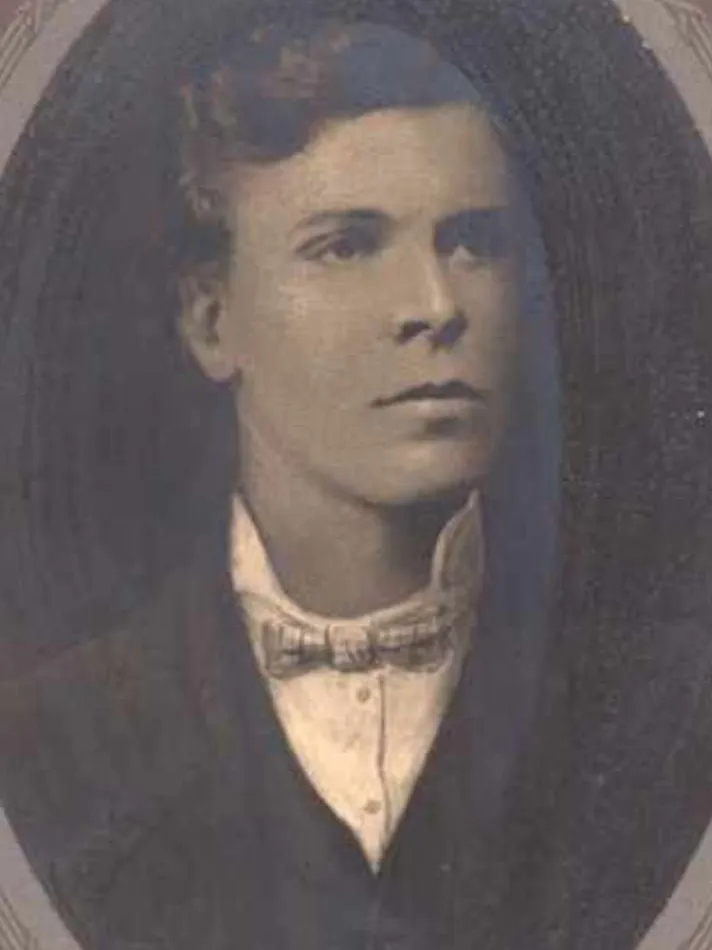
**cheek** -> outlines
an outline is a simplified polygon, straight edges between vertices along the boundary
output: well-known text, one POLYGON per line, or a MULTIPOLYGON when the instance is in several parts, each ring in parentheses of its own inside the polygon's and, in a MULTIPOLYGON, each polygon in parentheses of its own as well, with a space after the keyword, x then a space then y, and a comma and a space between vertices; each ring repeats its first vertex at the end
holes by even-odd
POLYGON ((519 282, 516 267, 508 263, 483 269, 473 275, 463 275, 458 283, 457 297, 459 305, 468 317, 470 342, 476 359, 478 352, 482 363, 490 362, 493 369, 504 370, 512 358, 517 335, 518 317, 520 306, 519 282))
POLYGON ((339 288, 297 273, 278 281, 268 276, 264 281, 252 280, 232 302, 234 345, 240 349, 244 378, 252 379, 253 386, 263 391, 272 386, 281 391, 291 390, 295 402, 307 397, 306 386, 313 395, 316 390, 334 392, 350 390, 350 376, 362 355, 373 350, 372 334, 368 334, 368 321, 364 312, 362 288, 339 288))
POLYGON ((295 359, 313 362, 316 367, 333 359, 340 361, 373 344, 375 311, 372 287, 353 273, 321 274, 310 269, 297 267, 291 274, 283 275, 281 282, 268 278, 256 291, 250 304, 249 334, 256 344, 271 347, 277 345, 288 347, 295 359))

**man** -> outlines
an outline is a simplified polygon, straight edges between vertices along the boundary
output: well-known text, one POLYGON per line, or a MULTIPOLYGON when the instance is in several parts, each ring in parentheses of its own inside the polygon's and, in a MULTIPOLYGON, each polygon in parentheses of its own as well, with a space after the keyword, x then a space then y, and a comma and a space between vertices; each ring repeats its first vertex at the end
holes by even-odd
MULTIPOLYGON (((539 855, 528 850, 518 882, 518 826, 505 820, 507 786, 526 726, 533 667, 520 660, 531 638, 487 616, 478 597, 479 564, 496 566, 502 554, 482 534, 460 490, 486 481, 508 351, 512 246, 501 238, 510 203, 500 143, 481 115, 433 101, 335 121, 293 154, 232 181, 232 279, 210 265, 185 285, 184 335, 208 375, 233 382, 248 418, 253 459, 262 460, 249 503, 233 507, 233 554, 210 543, 166 576, 124 624, 57 657, 3 690, 13 820, 66 918, 88 946, 345 946, 353 945, 518 946, 516 933, 546 919, 547 879, 525 875, 539 855), (319 511, 325 484, 393 505, 407 472, 410 500, 456 485, 460 499, 419 514, 415 534, 395 518, 388 533, 365 521, 351 537, 359 584, 349 574, 349 544, 338 550, 345 522, 333 533, 341 566, 324 559, 317 575, 280 544, 311 545, 309 533, 284 532, 284 521, 319 511), (468 662, 460 669, 458 623, 424 629, 378 647, 347 622, 313 642, 314 614, 369 614, 427 587, 428 576, 456 592, 463 541, 469 580, 458 603, 475 635, 468 662), (387 363, 362 359, 372 352, 450 361, 474 344, 457 388, 409 378, 402 389, 374 391, 371 403, 403 395, 403 410, 371 416, 349 397, 367 382, 388 380, 387 363), (268 402, 283 382, 272 361, 291 346, 292 357, 281 365, 286 378, 306 359, 339 367, 310 392, 311 370, 291 378, 293 404, 268 402), (354 743, 318 732, 332 717, 340 688, 345 721, 355 717, 371 731, 353 730, 354 743), (330 228, 303 236, 295 201, 332 199, 335 188, 341 207, 308 207, 311 228, 330 228), (315 289, 333 296, 321 316, 340 315, 323 333, 311 332, 315 289), (384 669, 397 671, 389 679, 440 685, 385 699, 384 669), (364 576, 365 552, 381 551, 386 540, 395 556, 364 576), (381 796, 360 796, 364 762, 375 755, 373 778, 381 796), (296 511, 270 509, 292 484, 302 500, 296 511), (308 406, 324 408, 325 437, 311 436, 308 406), (350 335, 355 386, 345 377, 343 332, 350 335), (376 286, 379 306, 347 308, 376 286), (484 412, 471 393, 496 395, 484 412), (339 432, 340 412, 352 413, 349 432, 339 432), (274 482, 268 505, 254 493, 274 482), (379 441, 386 465, 375 465, 374 445, 379 441), (275 428, 288 458, 275 456, 275 428), (328 771, 339 746, 344 767, 328 771), (19 756, 30 747, 39 751, 25 766, 19 756), (373 698, 381 700, 378 715, 367 712, 373 698), (241 246, 240 220, 251 239, 241 246), (537 895, 532 914, 526 888, 537 895), (260 251, 247 268, 243 256, 260 251)), ((222 229, 193 164, 185 184, 212 237, 197 249, 221 247, 222 229)), ((546 928, 552 946, 568 946, 581 921, 575 913, 571 931, 546 928)), ((522 594, 510 559, 504 559, 508 606, 522 594)), ((600 946, 590 919, 591 934, 576 946, 600 946)), ((563 854, 552 879, 574 865, 563 854)), ((226 93, 223 75, 211 92, 226 93)))

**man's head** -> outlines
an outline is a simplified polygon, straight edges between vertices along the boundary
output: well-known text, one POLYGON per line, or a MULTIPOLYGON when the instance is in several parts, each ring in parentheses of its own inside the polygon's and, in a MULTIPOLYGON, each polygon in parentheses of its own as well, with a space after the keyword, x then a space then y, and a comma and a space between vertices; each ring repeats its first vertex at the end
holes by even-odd
POLYGON ((207 376, 234 386, 241 443, 248 452, 261 452, 328 490, 375 504, 402 504, 435 497, 479 482, 486 474, 502 428, 508 393, 518 298, 517 233, 511 171, 498 129, 471 85, 427 45, 404 34, 377 26, 340 27, 326 24, 299 39, 267 31, 186 89, 185 186, 197 224, 198 242, 184 278, 183 333, 207 376))

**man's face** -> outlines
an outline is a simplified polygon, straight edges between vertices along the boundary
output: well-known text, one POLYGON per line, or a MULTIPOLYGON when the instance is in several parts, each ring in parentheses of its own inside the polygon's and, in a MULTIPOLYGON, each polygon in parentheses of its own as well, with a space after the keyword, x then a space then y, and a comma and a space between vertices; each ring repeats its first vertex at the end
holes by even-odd
POLYGON ((336 491, 372 504, 401 504, 436 497, 478 482, 486 474, 503 422, 517 306, 517 273, 512 206, 506 158, 487 117, 468 104, 455 104, 435 108, 386 110, 328 123, 301 153, 271 165, 238 165, 228 177, 229 217, 233 238, 229 277, 215 335, 222 359, 235 373, 239 425, 246 428, 249 443, 267 445, 303 476, 336 491))

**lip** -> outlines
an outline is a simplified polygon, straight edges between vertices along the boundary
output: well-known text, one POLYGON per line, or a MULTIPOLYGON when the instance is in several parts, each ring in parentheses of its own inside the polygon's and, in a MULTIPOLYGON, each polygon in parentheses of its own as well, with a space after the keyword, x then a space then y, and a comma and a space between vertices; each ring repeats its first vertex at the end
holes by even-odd
POLYGON ((431 412, 440 412, 457 407, 465 408, 486 402, 486 392, 478 390, 461 380, 455 379, 440 383, 428 382, 406 389, 387 397, 375 400, 373 406, 379 408, 383 408, 399 405, 405 405, 418 406, 422 409, 431 412))

